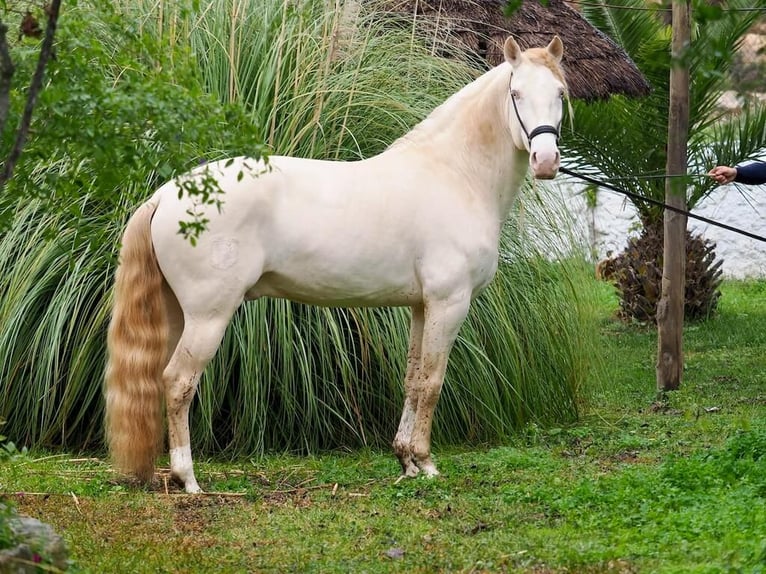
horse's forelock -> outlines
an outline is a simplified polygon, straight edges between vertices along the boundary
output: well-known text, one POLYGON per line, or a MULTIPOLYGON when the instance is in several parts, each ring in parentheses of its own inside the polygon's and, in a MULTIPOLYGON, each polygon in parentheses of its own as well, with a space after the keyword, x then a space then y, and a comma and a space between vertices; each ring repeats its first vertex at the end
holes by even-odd
POLYGON ((554 75, 554 77, 566 86, 566 80, 562 69, 550 53, 546 48, 532 48, 525 51, 524 54, 531 63, 548 67, 554 75))

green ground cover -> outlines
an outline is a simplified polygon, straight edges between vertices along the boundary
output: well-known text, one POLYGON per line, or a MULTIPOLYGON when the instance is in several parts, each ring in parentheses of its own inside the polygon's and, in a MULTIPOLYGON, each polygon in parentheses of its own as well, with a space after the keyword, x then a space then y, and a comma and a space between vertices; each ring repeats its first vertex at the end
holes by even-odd
POLYGON ((120 481, 101 458, 57 453, 6 453, 0 461, 0 489, 19 511, 52 523, 68 540, 75 572, 587 572, 762 572, 766 567, 766 282, 725 282, 718 316, 685 329, 686 368, 683 388, 663 402, 655 401, 654 380, 655 328, 619 323, 612 317, 617 304, 606 285, 593 283, 600 294, 601 367, 592 373, 580 422, 564 428, 528 426, 509 443, 475 448, 434 448, 442 477, 397 481, 398 465, 389 451, 332 452, 306 458, 284 454, 252 459, 198 461, 198 476, 207 496, 185 496, 161 474, 150 491, 120 481))

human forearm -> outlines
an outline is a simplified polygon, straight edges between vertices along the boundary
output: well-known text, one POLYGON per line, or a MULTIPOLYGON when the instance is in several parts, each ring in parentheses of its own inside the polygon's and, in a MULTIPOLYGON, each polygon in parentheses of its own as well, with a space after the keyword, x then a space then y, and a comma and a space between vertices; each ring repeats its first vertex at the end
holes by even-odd
POLYGON ((756 162, 741 166, 736 167, 737 172, 734 181, 740 183, 754 185, 766 183, 766 162, 756 162))

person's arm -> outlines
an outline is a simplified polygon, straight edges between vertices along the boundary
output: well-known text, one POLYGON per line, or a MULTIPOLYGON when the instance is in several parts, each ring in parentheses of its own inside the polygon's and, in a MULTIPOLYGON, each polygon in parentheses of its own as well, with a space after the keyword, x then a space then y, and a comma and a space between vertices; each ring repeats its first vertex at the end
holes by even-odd
POLYGON ((734 181, 745 184, 756 185, 766 183, 766 162, 760 161, 741 166, 737 166, 734 181))

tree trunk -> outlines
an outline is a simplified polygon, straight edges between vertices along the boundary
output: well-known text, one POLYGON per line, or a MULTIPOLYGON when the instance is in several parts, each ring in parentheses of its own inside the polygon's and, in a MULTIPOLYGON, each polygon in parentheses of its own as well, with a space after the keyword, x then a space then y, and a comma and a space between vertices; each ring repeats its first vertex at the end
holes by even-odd
MULTIPOLYGON (((28 135, 32 118, 32 114, 36 104, 39 93, 43 86, 45 69, 49 61, 53 56, 53 46, 62 0, 52 0, 46 9, 48 17, 44 38, 41 47, 36 68, 27 93, 27 100, 17 132, 14 144, 6 159, 0 174, 0 191, 2 191, 6 183, 11 179, 16 163, 20 157, 28 135)), ((10 77, 13 73, 8 71, 8 62, 4 61, 7 54, 2 51, 7 45, 4 33, 0 47, 0 61, 3 61, 2 69, 4 74, 8 74, 8 88, 10 84, 10 77)), ((2 90, 6 90, 5 79, 3 79, 2 90)), ((5 101, 0 101, 0 105, 4 105, 5 101)), ((0 98, 3 97, 0 91, 0 98)))
POLYGON ((11 83, 15 70, 10 54, 7 38, 8 27, 4 22, 0 21, 0 134, 5 133, 5 126, 10 107, 10 99, 11 83))
MULTIPOLYGON (((658 341, 656 380, 658 395, 679 388, 682 380, 683 368, 683 323, 684 317, 686 216, 666 210, 664 214, 664 246, 662 292, 657 311, 658 341)), ((687 172, 687 149, 689 114, 689 70, 684 58, 690 43, 690 0, 674 0, 672 11, 672 57, 673 63, 670 74, 670 102, 668 128, 668 147, 666 171, 666 203, 671 206, 686 210, 686 182, 684 177, 687 172)))

